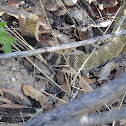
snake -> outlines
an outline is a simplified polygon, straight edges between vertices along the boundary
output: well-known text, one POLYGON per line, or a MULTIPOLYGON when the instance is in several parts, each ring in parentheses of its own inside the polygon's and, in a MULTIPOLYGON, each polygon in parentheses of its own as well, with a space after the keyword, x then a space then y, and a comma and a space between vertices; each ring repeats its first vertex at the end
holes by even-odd
MULTIPOLYGON (((67 55, 66 54, 65 59, 63 55, 61 55, 54 53, 47 53, 43 54, 43 56, 49 64, 54 65, 58 64, 61 65, 65 65, 69 64, 73 69, 78 70, 83 64, 86 60, 86 62, 82 70, 90 70, 99 66, 106 63, 106 62, 115 58, 122 50, 125 47, 126 43, 126 35, 122 35, 124 36, 118 36, 111 39, 113 40, 107 39, 109 40, 106 40, 108 44, 104 46, 102 46, 97 50, 94 51, 91 56, 90 55, 91 54, 74 55, 67 55), (91 57, 89 58, 88 58, 89 56, 91 57), (87 57, 88 59, 87 61, 87 57)), ((113 28, 113 33, 116 32, 117 29, 122 19, 123 16, 124 18, 124 12, 126 8, 126 1, 124 0, 120 9, 116 17, 117 20, 116 21, 113 28)), ((119 30, 123 30, 126 29, 126 19, 124 19, 121 26, 119 30)))
MULTIPOLYGON (((93 51, 92 55, 88 54, 74 55, 63 55, 52 52, 42 54, 43 58, 47 61, 46 62, 52 66, 59 65, 68 65, 75 70, 77 70, 80 68, 82 68, 82 70, 90 70, 99 66, 106 63, 106 62, 115 58, 122 50, 125 47, 126 43, 126 35, 122 35, 124 36, 117 36, 113 38, 112 39, 111 41, 110 39, 106 40, 106 43, 108 43, 104 46, 99 46, 101 47, 94 51, 93 51), (85 65, 82 67, 83 63, 85 65)), ((116 21, 113 28, 113 33, 116 32, 117 29, 122 19, 123 16, 124 18, 124 10, 126 16, 126 10, 125 12, 126 6, 126 1, 124 0, 122 2, 122 3, 121 7, 116 17, 117 20, 116 21)), ((27 13, 25 12, 26 20, 25 22, 26 24, 23 26, 28 26, 30 25, 25 25, 28 24, 32 25, 31 21, 32 19, 29 20, 30 19, 26 16, 30 14, 27 11, 27 13), (27 24, 27 19, 28 19, 28 23, 27 24)), ((19 10, 15 11, 14 10, 10 5, 9 13, 19 15, 20 13, 20 11, 19 10)), ((124 19, 121 26, 120 30, 122 30, 126 29, 126 19, 124 19)), ((1 7, 1 10, 7 13, 8 13, 8 8, 6 7, 1 7)), ((36 25, 33 25, 33 32, 32 31, 27 29, 27 31, 30 31, 30 34, 34 34, 35 32, 34 27, 38 26, 36 25)), ((36 23, 37 24, 37 21, 35 21, 36 23)), ((31 28, 32 28, 32 26, 30 27, 31 28)), ((33 20, 32 22, 34 22, 33 20)))

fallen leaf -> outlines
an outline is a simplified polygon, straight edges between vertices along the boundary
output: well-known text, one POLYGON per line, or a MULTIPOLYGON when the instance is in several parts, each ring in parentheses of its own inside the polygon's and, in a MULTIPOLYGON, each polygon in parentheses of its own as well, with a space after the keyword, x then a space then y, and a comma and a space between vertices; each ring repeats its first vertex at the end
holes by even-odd
POLYGON ((0 105, 3 104, 8 104, 12 103, 9 99, 1 97, 0 98, 0 105))
POLYGON ((22 95, 24 94, 20 94, 22 93, 16 90, 12 89, 10 89, 0 88, 0 92, 1 96, 2 96, 7 99, 8 99, 13 103, 14 103, 25 106, 31 106, 31 104, 28 99, 24 96, 22 95))
POLYGON ((118 66, 118 64, 114 62, 108 62, 103 68, 100 72, 100 76, 99 79, 100 81, 104 80, 108 80, 108 76, 110 75, 110 72, 118 66))
POLYGON ((23 85, 22 88, 24 92, 25 95, 28 96, 29 96, 33 99, 34 99, 40 103, 42 107, 43 105, 47 108, 44 109, 49 110, 53 108, 53 104, 52 106, 47 100, 46 102, 47 97, 39 90, 34 88, 33 86, 29 85, 23 85))
POLYGON ((57 78, 56 76, 58 84, 60 85, 64 84, 65 81, 64 74, 62 71, 61 72, 59 67, 59 71, 57 73, 57 78))
POLYGON ((71 90, 69 85, 65 80, 65 83, 59 86, 66 91, 69 95, 71 94, 71 90))
POLYGON ((0 108, 10 108, 8 109, 12 108, 10 109, 15 109, 28 108, 17 104, 2 104, 1 106, 0 104, 0 108))
POLYGON ((54 1, 50 0, 47 0, 45 4, 45 6, 46 10, 50 11, 54 11, 58 10, 61 6, 62 4, 61 0, 52 0, 54 1))
POLYGON ((88 85, 94 83, 95 81, 95 79, 91 79, 84 75, 84 76, 81 77, 82 79, 79 78, 79 83, 83 90, 87 92, 91 92, 92 90, 92 88, 88 85))

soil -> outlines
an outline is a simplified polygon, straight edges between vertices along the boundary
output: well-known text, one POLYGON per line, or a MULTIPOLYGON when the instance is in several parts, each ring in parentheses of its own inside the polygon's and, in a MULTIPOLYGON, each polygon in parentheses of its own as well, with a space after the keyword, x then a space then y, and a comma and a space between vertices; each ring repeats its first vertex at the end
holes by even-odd
MULTIPOLYGON (((15 89, 22 92, 21 86, 25 84, 32 85, 32 86, 42 88, 45 83, 42 83, 45 81, 37 81, 35 77, 33 76, 33 72, 29 72, 20 62, 22 61, 22 58, 18 59, 8 59, 0 60, 0 88, 4 88, 15 89)), ((0 125, 1 126, 18 126, 22 124, 23 123, 5 123, 1 122, 0 125)), ((7 0, 1 0, 0 3, 0 5, 4 5, 9 1, 7 0)), ((30 1, 26 1, 26 4, 31 3, 30 1)), ((35 1, 34 2, 35 4, 35 1)))

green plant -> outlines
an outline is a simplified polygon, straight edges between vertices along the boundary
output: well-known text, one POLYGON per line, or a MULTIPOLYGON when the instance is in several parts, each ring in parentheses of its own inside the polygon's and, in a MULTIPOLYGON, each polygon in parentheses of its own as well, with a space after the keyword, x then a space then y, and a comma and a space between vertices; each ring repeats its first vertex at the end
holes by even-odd
POLYGON ((4 28, 6 24, 6 22, 2 22, 1 24, 0 22, 0 44, 2 44, 2 48, 4 52, 4 53, 8 53, 12 52, 12 49, 11 44, 15 42, 17 40, 9 36, 7 36, 7 33, 4 29, 4 28))

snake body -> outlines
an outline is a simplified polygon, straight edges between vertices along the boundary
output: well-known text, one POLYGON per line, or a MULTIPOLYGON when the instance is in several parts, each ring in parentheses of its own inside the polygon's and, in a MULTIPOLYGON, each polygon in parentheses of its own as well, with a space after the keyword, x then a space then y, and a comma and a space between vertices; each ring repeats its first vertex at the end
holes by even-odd
MULTIPOLYGON (((95 68, 102 64, 103 64, 108 61, 116 57, 122 50, 125 47, 126 43, 126 35, 122 35, 124 36, 119 36, 115 37, 110 41, 110 40, 105 40, 110 42, 105 46, 99 48, 98 50, 94 51, 90 58, 87 61, 85 65, 82 69, 83 70, 89 70, 93 68, 95 68)), ((62 64, 60 65, 66 64, 68 63, 70 66, 71 67, 75 69, 75 70, 79 69, 89 56, 91 54, 79 55, 70 55, 66 56, 67 63, 65 61, 64 57, 61 55, 60 55, 53 53, 47 53, 43 55, 48 63, 52 65, 57 64, 62 64)), ((113 31, 114 32, 116 31, 121 21, 122 17, 123 15, 124 17, 124 11, 126 8, 126 1, 124 0, 122 4, 121 8, 118 14, 117 15, 117 19, 114 26, 113 31)), ((120 30, 122 30, 126 29, 126 20, 125 18, 121 26, 120 30)))
MULTIPOLYGON (((126 35, 122 35, 124 36, 119 36, 115 37, 110 41, 111 40, 106 40, 108 44, 105 46, 101 47, 97 50, 94 51, 91 56, 89 55, 91 54, 75 55, 69 55, 65 56, 66 60, 65 60, 63 55, 61 55, 54 53, 46 53, 42 54, 44 58, 47 62, 48 64, 53 65, 66 65, 68 63, 70 66, 71 67, 76 70, 80 68, 84 62, 87 60, 82 70, 89 70, 93 68, 95 68, 116 57, 122 50, 125 47, 126 43, 126 35), (90 56, 90 58, 88 60, 86 59, 90 56)), ((114 26, 113 31, 114 32, 116 31, 120 23, 122 18, 124 15, 124 11, 126 8, 126 0, 123 0, 123 2, 120 10, 118 14, 117 15, 117 19, 114 26)), ((19 15, 20 14, 20 10, 14 11, 14 8, 10 6, 8 7, 2 7, 1 5, 0 10, 0 12, 4 12, 8 14, 9 13, 19 15), (9 12, 8 11, 9 8, 9 12)), ((126 20, 125 18, 122 24, 120 30, 122 30, 126 29, 126 20)), ((27 16, 29 15, 28 11, 27 14, 25 11, 24 16, 28 17, 27 16)), ((31 28, 32 28, 31 26, 29 31, 29 29, 27 29, 28 33, 32 31, 31 28)), ((34 30, 37 28, 33 28, 33 35, 35 32, 34 30)), ((37 23, 38 22, 34 23, 37 24, 37 23)), ((35 26, 37 25, 32 25, 35 26)))

